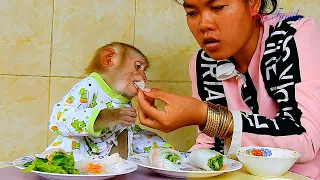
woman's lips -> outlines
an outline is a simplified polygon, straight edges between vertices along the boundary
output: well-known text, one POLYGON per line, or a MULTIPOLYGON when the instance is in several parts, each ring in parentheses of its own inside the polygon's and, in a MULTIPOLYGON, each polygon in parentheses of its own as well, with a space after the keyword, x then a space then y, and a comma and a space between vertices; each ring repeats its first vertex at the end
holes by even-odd
POLYGON ((214 41, 216 42, 212 42, 204 44, 205 48, 205 50, 213 51, 216 50, 218 45, 219 45, 219 41, 214 41))
POLYGON ((215 37, 210 37, 208 36, 203 38, 203 42, 205 49, 206 50, 213 51, 217 49, 217 45, 218 46, 220 41, 214 38, 215 37))

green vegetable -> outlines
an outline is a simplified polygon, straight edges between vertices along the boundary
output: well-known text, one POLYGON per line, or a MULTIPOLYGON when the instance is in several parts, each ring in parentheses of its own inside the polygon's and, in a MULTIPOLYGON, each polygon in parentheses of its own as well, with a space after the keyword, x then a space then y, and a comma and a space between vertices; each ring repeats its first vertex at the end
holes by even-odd
POLYGON ((27 167, 32 164, 32 160, 31 162, 28 162, 23 165, 25 167, 27 167))
POLYGON ((138 125, 134 125, 136 126, 132 127, 132 131, 135 131, 139 133, 143 131, 138 125))
POLYGON ((148 146, 144 147, 144 151, 145 153, 149 153, 151 150, 152 149, 158 148, 158 145, 155 141, 152 146, 148 146))
POLYGON ((169 154, 164 157, 175 164, 180 164, 180 162, 176 162, 180 160, 180 158, 177 154, 169 153, 167 153, 169 154))
POLYGON ((147 153, 151 151, 151 146, 148 146, 144 147, 144 152, 147 153))
POLYGON ((172 146, 168 143, 164 143, 162 146, 162 148, 172 148, 172 146))
POLYGON ((26 168, 21 171, 26 172, 30 172, 33 170, 38 171, 51 173, 66 174, 79 174, 78 170, 74 168, 74 157, 72 152, 69 154, 65 154, 61 151, 57 151, 45 159, 39 158, 38 157, 32 162, 28 162, 24 164, 26 168))
POLYGON ((223 166, 223 156, 221 155, 216 155, 216 156, 211 158, 208 160, 208 164, 207 164, 211 169, 215 171, 219 171, 223 166))
POLYGON ((152 146, 152 149, 158 148, 159 147, 157 143, 155 141, 152 146))

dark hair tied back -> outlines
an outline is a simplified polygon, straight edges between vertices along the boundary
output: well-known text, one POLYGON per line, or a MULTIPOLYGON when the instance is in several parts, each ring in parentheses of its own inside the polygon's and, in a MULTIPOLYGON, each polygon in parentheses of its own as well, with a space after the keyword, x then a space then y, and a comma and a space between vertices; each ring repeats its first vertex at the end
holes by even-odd
POLYGON ((275 12, 277 8, 278 0, 261 0, 261 6, 259 12, 259 14, 267 15, 271 14, 275 12), (267 11, 270 10, 269 12, 267 11))
POLYGON ((183 5, 184 0, 171 0, 174 2, 180 5, 183 5))

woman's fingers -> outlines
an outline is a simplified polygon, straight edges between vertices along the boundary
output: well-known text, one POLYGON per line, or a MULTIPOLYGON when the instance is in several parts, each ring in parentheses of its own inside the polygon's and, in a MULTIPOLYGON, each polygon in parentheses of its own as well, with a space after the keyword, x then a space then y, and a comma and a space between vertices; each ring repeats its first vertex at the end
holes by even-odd
POLYGON ((147 96, 145 96, 145 98, 149 103, 151 106, 156 106, 154 105, 155 103, 155 99, 151 98, 147 96))
POLYGON ((138 107, 138 116, 141 124, 151 128, 158 129, 162 128, 161 127, 160 123, 155 120, 152 119, 148 117, 147 116, 139 106, 138 107))
POLYGON ((144 92, 144 93, 148 100, 148 98, 150 98, 154 100, 155 99, 161 100, 162 101, 166 103, 170 101, 170 97, 172 94, 166 92, 156 88, 152 88, 150 92, 144 92))
POLYGON ((149 103, 149 101, 145 99, 145 96, 143 92, 139 90, 137 99, 139 107, 147 116, 154 120, 160 121, 159 120, 163 119, 164 113, 163 111, 160 111, 154 107, 154 105, 149 103))
POLYGON ((140 121, 141 122, 145 120, 146 119, 146 115, 142 110, 140 107, 140 106, 137 107, 138 111, 138 117, 140 121))

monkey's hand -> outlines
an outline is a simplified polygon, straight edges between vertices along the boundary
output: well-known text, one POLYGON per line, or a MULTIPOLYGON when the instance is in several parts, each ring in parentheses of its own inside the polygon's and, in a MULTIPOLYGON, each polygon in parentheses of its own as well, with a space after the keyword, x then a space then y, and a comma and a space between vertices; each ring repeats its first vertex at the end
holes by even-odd
POLYGON ((117 109, 105 109, 101 110, 95 122, 94 127, 95 129, 102 128, 104 129, 105 128, 111 127, 117 125, 130 126, 131 124, 135 122, 135 118, 137 117, 136 110, 133 108, 121 108, 117 109))

